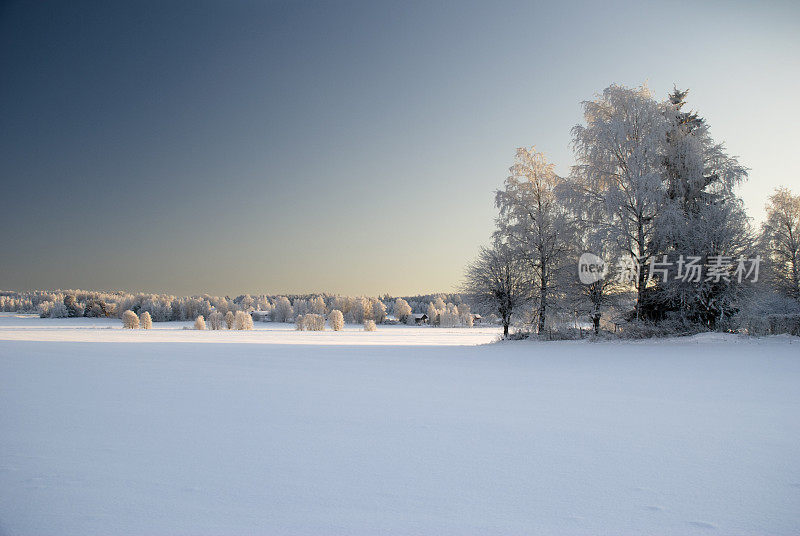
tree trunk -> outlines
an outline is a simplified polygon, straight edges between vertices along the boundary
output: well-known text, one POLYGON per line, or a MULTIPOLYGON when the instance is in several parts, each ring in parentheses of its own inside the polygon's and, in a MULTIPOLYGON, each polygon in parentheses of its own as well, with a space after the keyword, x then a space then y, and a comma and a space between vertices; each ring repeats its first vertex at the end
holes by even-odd
POLYGON ((546 281, 542 280, 540 291, 541 291, 541 295, 539 313, 539 319, 537 333, 541 334, 545 328, 546 320, 547 296, 547 286, 546 281))
POLYGON ((645 285, 645 271, 643 263, 644 255, 644 232, 643 223, 640 221, 638 225, 638 242, 637 246, 638 252, 638 257, 636 261, 638 267, 637 282, 637 298, 635 311, 636 311, 636 320, 641 320, 641 308, 645 285))
POLYGON ((503 327, 504 331, 503 336, 504 338, 508 338, 509 328, 509 323, 506 321, 503 322, 503 327))
POLYGON ((599 329, 601 316, 599 299, 594 302, 594 310, 591 316, 593 324, 594 331, 596 335, 599 334, 599 329))

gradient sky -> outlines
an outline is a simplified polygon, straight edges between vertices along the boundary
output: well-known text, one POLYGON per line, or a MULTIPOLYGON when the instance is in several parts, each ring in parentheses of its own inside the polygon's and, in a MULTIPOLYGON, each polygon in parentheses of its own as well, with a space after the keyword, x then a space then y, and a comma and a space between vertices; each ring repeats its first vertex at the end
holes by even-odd
POLYGON ((800 5, 795 3, 681 2, 355 2, 339 3, 224 1, 81 2, 0 2, 0 246, 0 289, 13 290, 40 288, 124 289, 183 294, 224 294, 322 291, 361 294, 450 291, 460 282, 464 266, 490 236, 494 219, 493 191, 502 184, 517 146, 537 145, 565 175, 573 162, 569 131, 581 118, 580 103, 613 82, 634 86, 646 82, 661 98, 675 85, 690 88, 689 104, 710 122, 713 134, 752 169, 750 181, 741 191, 753 219, 761 220, 767 194, 781 184, 800 192, 800 5))

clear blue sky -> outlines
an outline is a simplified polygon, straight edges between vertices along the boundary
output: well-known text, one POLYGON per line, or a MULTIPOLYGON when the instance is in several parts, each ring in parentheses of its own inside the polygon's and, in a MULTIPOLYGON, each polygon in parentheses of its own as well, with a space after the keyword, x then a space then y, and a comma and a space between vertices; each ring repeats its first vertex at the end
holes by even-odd
POLYGON ((364 294, 448 291, 460 281, 463 267, 492 233, 493 191, 501 185, 517 146, 537 145, 565 174, 573 163, 568 130, 580 120, 580 103, 613 82, 634 86, 646 81, 660 98, 675 85, 691 88, 689 103, 711 123, 712 133, 753 170, 742 194, 754 219, 760 219, 767 194, 778 184, 800 191, 800 105, 800 9, 795 2, 676 2, 339 2, 171 1, 120 2, 3 2, 0 6, 0 172, 3 194, 0 215, 0 289, 91 288, 222 294, 321 291, 364 294))

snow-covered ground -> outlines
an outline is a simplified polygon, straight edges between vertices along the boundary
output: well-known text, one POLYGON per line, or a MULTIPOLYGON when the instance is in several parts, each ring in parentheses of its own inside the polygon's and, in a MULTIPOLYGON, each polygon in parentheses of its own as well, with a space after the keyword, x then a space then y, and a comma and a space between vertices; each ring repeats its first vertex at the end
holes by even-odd
POLYGON ((154 331, 121 331, 119 321, 54 320, 0 314, 0 535, 344 534, 650 534, 798 534, 800 526, 800 338, 753 339, 716 335, 671 340, 622 343, 554 342, 505 342, 491 345, 497 330, 443 330, 385 326, 377 332, 297 333, 288 326, 257 324, 255 332, 184 332, 176 324, 156 324, 154 331))
POLYGON ((380 325, 377 332, 365 332, 362 325, 347 324, 341 332, 333 332, 326 323, 326 332, 302 332, 295 330, 295 323, 254 322, 254 329, 249 331, 225 330, 220 331, 185 329, 193 327, 194 321, 153 323, 153 330, 124 330, 120 319, 92 318, 74 318, 40 319, 35 315, 0 313, 0 340, 86 342, 178 342, 249 343, 335 345, 442 345, 457 346, 483 344, 499 340, 503 330, 496 326, 443 329, 426 326, 380 325))

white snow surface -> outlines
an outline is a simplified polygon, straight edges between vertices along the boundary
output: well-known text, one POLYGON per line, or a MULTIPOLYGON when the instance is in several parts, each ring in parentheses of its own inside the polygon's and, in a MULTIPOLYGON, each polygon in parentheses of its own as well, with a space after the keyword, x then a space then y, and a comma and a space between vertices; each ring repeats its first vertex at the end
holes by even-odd
POLYGON ((380 325, 377 332, 365 332, 362 324, 345 324, 345 329, 339 332, 332 331, 326 322, 326 331, 316 332, 296 331, 294 323, 255 322, 253 330, 193 330, 194 321, 153 323, 152 330, 133 329, 122 329, 122 320, 102 318, 68 318, 40 319, 35 315, 0 313, 0 340, 82 342, 121 342, 244 343, 253 343, 317 345, 447 345, 454 346, 483 344, 499 340, 503 330, 496 326, 442 329, 428 326, 380 325))
POLYGON ((550 342, 489 342, 497 338, 495 328, 444 330, 391 325, 370 334, 353 325, 343 332, 294 332, 291 327, 257 323, 254 332, 185 332, 176 324, 155 324, 152 331, 122 331, 120 320, 50 319, 4 314, 0 316, 0 535, 321 535, 402 534, 461 535, 516 534, 617 535, 649 534, 787 535, 800 533, 800 339, 791 337, 751 339, 726 334, 628 343, 550 342))

